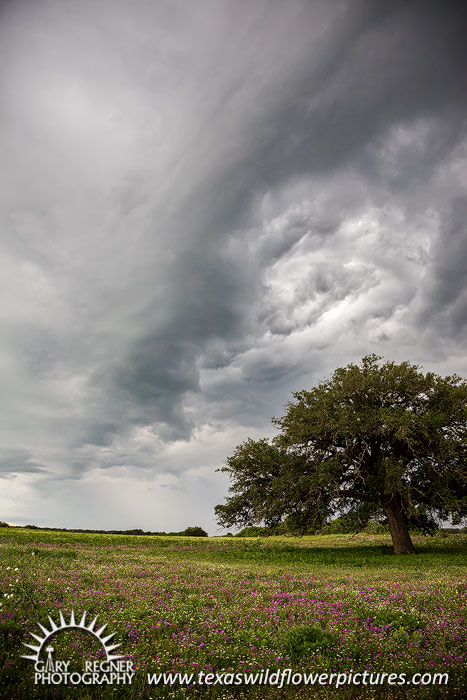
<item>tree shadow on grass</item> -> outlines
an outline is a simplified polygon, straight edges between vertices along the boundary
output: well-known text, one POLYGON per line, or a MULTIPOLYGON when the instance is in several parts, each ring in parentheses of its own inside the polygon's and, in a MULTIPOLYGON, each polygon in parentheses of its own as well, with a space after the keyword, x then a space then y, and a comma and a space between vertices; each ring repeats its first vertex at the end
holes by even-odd
POLYGON ((443 567, 458 566, 467 552, 464 542, 446 544, 437 542, 417 544, 418 554, 402 555, 394 555, 392 545, 364 544, 332 547, 286 544, 262 540, 257 542, 250 543, 246 546, 233 547, 226 549, 222 547, 203 550, 199 549, 195 552, 177 552, 177 558, 190 560, 213 561, 220 563, 271 564, 285 565, 334 566, 353 569, 385 567, 409 569, 421 566, 429 567, 442 565, 443 567))

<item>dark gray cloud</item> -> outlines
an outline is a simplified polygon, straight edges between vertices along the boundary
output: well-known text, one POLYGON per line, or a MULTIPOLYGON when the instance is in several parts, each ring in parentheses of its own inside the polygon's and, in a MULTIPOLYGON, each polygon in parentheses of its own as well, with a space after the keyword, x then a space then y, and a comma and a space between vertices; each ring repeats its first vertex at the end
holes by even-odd
POLYGON ((467 197, 463 196, 452 200, 450 208, 442 213, 438 235, 431 250, 432 260, 424 285, 424 293, 421 300, 422 309, 417 322, 433 331, 437 331, 441 337, 457 339, 461 342, 467 338, 467 276, 465 272, 465 261, 467 257, 467 197))
POLYGON ((239 441, 272 432, 269 418, 280 413, 292 390, 312 385, 337 367, 372 351, 396 360, 408 359, 436 371, 465 373, 466 278, 463 270, 467 241, 465 226, 467 60, 465 3, 303 0, 238 3, 233 0, 187 2, 84 0, 78 4, 27 0, 2 5, 0 78, 3 96, 0 148, 7 177, 0 199, 1 238, 0 307, 3 435, 0 472, 12 475, 2 501, 2 519, 27 518, 70 526, 176 528, 198 522, 213 531, 212 505, 222 499, 226 483, 214 470, 239 441))
POLYGON ((23 473, 45 472, 44 471, 43 467, 35 462, 31 454, 26 450, 19 448, 5 448, 0 458, 0 478, 9 477, 23 473))

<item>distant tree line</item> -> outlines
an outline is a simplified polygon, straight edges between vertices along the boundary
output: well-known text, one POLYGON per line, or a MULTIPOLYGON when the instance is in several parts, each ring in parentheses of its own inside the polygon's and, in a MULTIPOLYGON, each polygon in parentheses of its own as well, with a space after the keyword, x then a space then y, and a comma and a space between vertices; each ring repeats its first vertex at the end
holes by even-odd
MULTIPOLYGON (((208 537, 208 533, 202 528, 198 526, 187 527, 184 531, 178 532, 148 531, 144 531, 138 528, 126 530, 110 530, 65 528, 43 527, 29 524, 22 526, 14 526, 26 529, 41 530, 46 531, 69 532, 97 534, 135 535, 142 536, 179 536, 202 537, 208 537)), ((9 527, 8 523, 0 521, 0 527, 9 527)))
MULTIPOLYGON (((314 535, 319 534, 324 535, 347 534, 355 534, 359 532, 366 534, 390 534, 389 525, 375 520, 369 522, 365 528, 357 530, 343 517, 338 517, 329 522, 318 532, 314 531, 303 534, 314 535)), ((247 526, 234 535, 231 533, 227 533, 226 537, 265 537, 285 535, 291 535, 288 531, 281 527, 247 526)), ((432 536, 436 532, 442 533, 443 536, 447 534, 456 534, 466 532, 467 528, 439 527, 437 531, 431 531, 432 536)), ((412 534, 428 534, 422 529, 417 529, 414 525, 411 529, 412 534)))
MULTIPOLYGON (((355 534, 356 530, 343 517, 337 517, 322 527, 320 531, 315 530, 302 533, 305 535, 312 535, 321 534, 325 535, 342 534, 355 534)), ((256 526, 247 526, 235 535, 235 537, 263 537, 294 534, 289 532, 285 526, 268 527, 256 526)), ((369 534, 389 534, 389 529, 387 525, 376 521, 372 521, 367 524, 367 526, 360 531, 369 534)))

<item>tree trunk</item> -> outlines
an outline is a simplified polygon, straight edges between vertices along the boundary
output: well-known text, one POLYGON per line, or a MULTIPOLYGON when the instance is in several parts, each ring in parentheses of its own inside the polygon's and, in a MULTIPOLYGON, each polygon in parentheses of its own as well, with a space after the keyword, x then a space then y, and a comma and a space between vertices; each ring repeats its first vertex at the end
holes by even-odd
POLYGON ((402 507, 402 502, 400 494, 395 494, 390 498, 382 501, 382 505, 387 518, 392 538, 394 550, 394 554, 408 554, 417 553, 410 536, 408 529, 407 522, 402 507))

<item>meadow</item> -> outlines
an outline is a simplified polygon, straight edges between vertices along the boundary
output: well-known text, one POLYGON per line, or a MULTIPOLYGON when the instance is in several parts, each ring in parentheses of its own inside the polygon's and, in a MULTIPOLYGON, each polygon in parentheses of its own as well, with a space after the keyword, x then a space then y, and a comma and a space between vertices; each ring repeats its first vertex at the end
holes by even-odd
MULTIPOLYGON (((396 558, 387 535, 344 535, 262 539, 155 537, 52 532, 3 527, 0 532, 0 698, 73 698, 77 700, 120 698, 255 698, 359 698, 462 698, 466 696, 466 534, 441 534, 434 537, 414 537, 419 554, 396 558), (67 621, 72 611, 97 616, 121 644, 120 651, 137 669, 131 686, 35 686, 33 663, 19 657, 28 652, 22 642, 34 642, 29 633, 40 633, 37 623, 48 624, 48 615, 58 621, 60 610, 67 621), (371 685, 257 685, 147 685, 147 674, 159 672, 205 673, 256 672, 269 668, 308 672, 381 672, 401 674, 449 673, 449 684, 371 685)), ((102 650, 88 633, 78 630, 61 633, 61 653, 76 661, 102 657, 102 650)))

